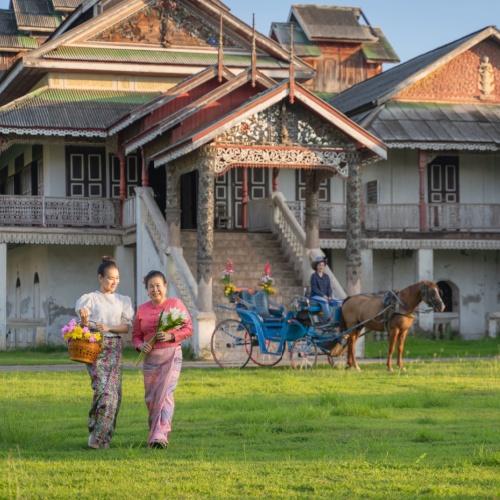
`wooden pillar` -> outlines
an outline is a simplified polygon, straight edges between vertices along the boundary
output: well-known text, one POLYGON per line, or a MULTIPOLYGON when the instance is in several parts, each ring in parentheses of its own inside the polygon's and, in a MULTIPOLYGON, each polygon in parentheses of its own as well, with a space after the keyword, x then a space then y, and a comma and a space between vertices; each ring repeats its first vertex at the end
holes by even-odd
POLYGON ((204 312, 213 312, 212 284, 212 268, 214 244, 214 160, 211 152, 201 155, 202 160, 199 166, 199 178, 197 224, 197 269, 198 297, 197 306, 199 311, 204 312))
POLYGON ((166 165, 166 205, 165 216, 168 228, 169 245, 175 247, 181 247, 180 219, 181 212, 180 207, 180 176, 173 165, 166 165))
POLYGON ((242 198, 242 225, 243 229, 248 229, 248 205, 249 199, 248 172, 248 168, 244 166, 243 171, 243 175, 242 198))
POLYGON ((419 226, 421 232, 428 232, 427 205, 425 200, 426 182, 426 176, 428 159, 426 151, 419 150, 418 155, 419 183, 419 226))
POLYGON ((142 147, 140 151, 141 165, 141 183, 142 187, 148 187, 149 185, 149 176, 148 165, 143 148, 142 147))
POLYGON ((273 168, 272 171, 272 192, 276 192, 278 189, 278 183, 279 169, 277 168, 273 168))
POLYGON ((119 189, 120 211, 120 224, 124 223, 123 222, 123 215, 124 205, 126 197, 126 157, 121 149, 117 154, 119 162, 119 170, 120 174, 119 183, 119 189))
POLYGON ((358 158, 353 159, 349 166, 349 174, 347 180, 346 205, 346 287, 346 291, 349 296, 361 293, 361 188, 360 162, 358 158))
POLYGON ((319 173, 313 170, 309 170, 305 172, 306 191, 305 210, 305 222, 306 244, 306 249, 316 249, 320 247, 319 238, 319 183, 320 185, 319 173))

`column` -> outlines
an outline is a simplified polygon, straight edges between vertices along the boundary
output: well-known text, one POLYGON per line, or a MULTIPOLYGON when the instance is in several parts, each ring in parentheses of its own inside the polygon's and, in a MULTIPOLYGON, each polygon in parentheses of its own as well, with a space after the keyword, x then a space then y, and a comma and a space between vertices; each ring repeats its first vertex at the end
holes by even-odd
POLYGON ((198 311, 209 312, 213 311, 212 296, 212 267, 214 243, 214 171, 212 163, 212 158, 207 154, 199 168, 198 210, 197 217, 197 271, 198 293, 198 311))
POLYGON ((346 289, 347 295, 353 295, 361 293, 361 269, 362 265, 361 250, 361 186, 360 165, 357 158, 350 163, 346 189, 346 289))
POLYGON ((306 244, 306 249, 315 249, 320 247, 319 236, 319 185, 320 181, 318 172, 311 170, 305 173, 306 190, 305 211, 305 222, 306 244))
MULTIPOLYGON (((426 280, 433 280, 433 249, 419 249, 416 253, 417 281, 426 280)), ((432 331, 434 322, 434 313, 431 311, 419 314, 418 324, 421 329, 425 331, 432 331)))
POLYGON ((126 197, 126 159, 123 151, 118 151, 117 155, 119 162, 120 179, 119 180, 119 189, 120 211, 120 224, 124 223, 123 222, 123 214, 124 204, 126 197))
POLYGON ((374 293, 374 284, 373 261, 373 249, 361 249, 361 288, 364 293, 374 293))
POLYGON ((276 192, 278 189, 278 178, 280 170, 279 168, 273 168, 272 171, 272 192, 276 192))
POLYGON ((180 218, 181 213, 180 206, 180 177, 173 165, 166 165, 166 208, 165 215, 168 228, 168 237, 169 245, 173 247, 181 247, 180 218))
POLYGON ((142 147, 140 151, 141 152, 140 156, 141 162, 141 183, 142 187, 148 187, 149 185, 149 178, 148 163, 145 156, 144 150, 142 147))
POLYGON ((419 150, 418 155, 419 183, 419 226, 421 232, 428 232, 427 207, 425 199, 426 183, 426 176, 428 160, 426 151, 419 150))
POLYGON ((247 230, 248 226, 248 204, 249 200, 248 177, 248 168, 244 166, 243 171, 243 175, 242 198, 242 228, 247 230))
POLYGON ((0 351, 6 350, 7 346, 7 244, 1 242, 0 247, 0 351))
MULTIPOLYGON (((120 269, 128 271, 126 272, 122 272, 120 276, 120 293, 128 296, 134 299, 136 295, 135 273, 129 271, 135 268, 134 248, 130 246, 121 245, 114 248, 114 257, 120 269)), ((137 283, 138 287, 144 288, 142 280, 137 283)))

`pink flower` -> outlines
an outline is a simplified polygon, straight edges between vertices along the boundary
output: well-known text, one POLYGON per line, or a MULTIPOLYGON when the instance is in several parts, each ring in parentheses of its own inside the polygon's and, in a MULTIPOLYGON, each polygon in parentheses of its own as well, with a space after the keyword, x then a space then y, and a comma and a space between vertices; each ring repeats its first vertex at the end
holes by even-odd
POLYGON ((270 276, 271 274, 271 266, 269 262, 266 262, 264 269, 264 273, 266 276, 270 276))
POLYGON ((94 335, 91 335, 88 340, 91 343, 96 343, 97 341, 94 335))
POLYGON ((83 333, 90 333, 90 332, 89 328, 85 326, 82 330, 83 330, 83 333))
POLYGON ((235 271, 234 270, 233 264, 231 259, 227 259, 226 265, 225 268, 225 274, 231 274, 235 271))

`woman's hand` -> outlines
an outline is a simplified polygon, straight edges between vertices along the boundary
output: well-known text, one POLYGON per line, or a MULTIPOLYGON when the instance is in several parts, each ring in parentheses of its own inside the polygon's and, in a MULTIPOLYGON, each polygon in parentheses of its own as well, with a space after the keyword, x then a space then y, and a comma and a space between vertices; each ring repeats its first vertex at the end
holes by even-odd
POLYGON ((160 331, 156 333, 156 340, 159 342, 171 342, 175 340, 175 338, 174 334, 170 332, 160 331))
POLYGON ((102 333, 109 332, 111 331, 110 327, 102 323, 96 323, 96 328, 102 333))
POLYGON ((84 307, 79 310, 80 320, 81 318, 81 323, 85 326, 87 326, 89 322, 89 311, 88 309, 84 307))
POLYGON ((148 342, 144 342, 141 347, 141 352, 147 354, 152 351, 153 348, 148 342))

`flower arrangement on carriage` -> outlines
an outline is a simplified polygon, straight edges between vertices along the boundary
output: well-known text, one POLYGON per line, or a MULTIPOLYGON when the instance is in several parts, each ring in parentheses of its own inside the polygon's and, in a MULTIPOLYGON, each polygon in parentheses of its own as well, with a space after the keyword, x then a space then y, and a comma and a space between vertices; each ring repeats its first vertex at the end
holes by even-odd
MULTIPOLYGON (((166 332, 178 329, 185 325, 188 319, 186 312, 176 307, 172 307, 167 310, 162 311, 159 315, 158 323, 156 328, 156 332, 166 332)), ((147 343, 152 349, 158 340, 155 334, 147 343)), ((145 356, 144 352, 141 352, 137 360, 136 364, 143 360, 145 356)))
POLYGON ((232 277, 234 273, 234 267, 231 259, 228 259, 225 266, 224 270, 222 274, 221 281, 224 286, 224 296, 232 300, 234 293, 239 290, 232 281, 232 277))
POLYGON ((61 328, 61 333, 64 339, 68 344, 68 352, 71 360, 90 364, 94 363, 101 350, 102 334, 98 331, 81 324, 74 318, 61 328))
POLYGON ((274 280, 271 275, 271 267, 269 262, 267 262, 264 268, 264 273, 259 282, 259 287, 268 295, 272 295, 276 293, 276 288, 272 285, 274 285, 274 280))

